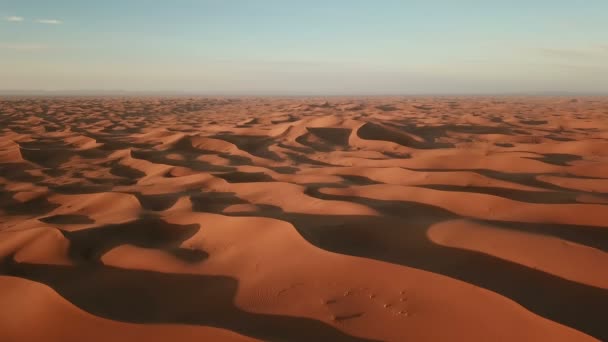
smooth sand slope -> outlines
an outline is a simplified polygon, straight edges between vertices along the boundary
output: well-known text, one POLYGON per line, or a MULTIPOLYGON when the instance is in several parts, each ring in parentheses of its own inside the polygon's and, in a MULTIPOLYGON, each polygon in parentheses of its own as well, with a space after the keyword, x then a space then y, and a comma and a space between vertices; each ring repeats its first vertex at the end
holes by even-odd
POLYGON ((576 341, 608 340, 608 101, 604 98, 351 98, 313 99, 92 98, 0 98, 0 341, 11 341, 576 341))

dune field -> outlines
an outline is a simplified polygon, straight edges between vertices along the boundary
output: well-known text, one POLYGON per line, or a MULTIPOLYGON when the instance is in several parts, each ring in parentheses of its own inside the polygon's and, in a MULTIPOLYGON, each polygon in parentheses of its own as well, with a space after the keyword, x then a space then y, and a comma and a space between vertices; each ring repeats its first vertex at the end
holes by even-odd
POLYGON ((608 341, 608 98, 472 97, 270 98, 92 98, 4 98, 0 99, 0 341, 608 341))

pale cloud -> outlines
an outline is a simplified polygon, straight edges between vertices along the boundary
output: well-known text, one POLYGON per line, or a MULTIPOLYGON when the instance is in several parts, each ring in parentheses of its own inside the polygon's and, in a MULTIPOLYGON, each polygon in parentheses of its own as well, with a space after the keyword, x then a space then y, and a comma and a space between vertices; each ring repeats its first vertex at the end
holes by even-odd
POLYGON ((63 21, 55 19, 40 19, 35 21, 38 23, 43 24, 58 25, 63 23, 63 21))
POLYGON ((576 49, 553 48, 541 48, 540 51, 541 54, 548 57, 571 58, 583 58, 588 56, 589 52, 587 51, 576 49))
POLYGON ((538 52, 545 57, 567 59, 588 59, 603 58, 608 57, 608 46, 598 46, 594 48, 539 48, 538 52))
POLYGON ((9 22, 20 22, 24 21, 24 18, 19 16, 7 16, 9 17, 5 17, 5 20, 9 22))
POLYGON ((28 43, 0 43, 0 50, 26 51, 35 51, 47 49, 47 45, 28 43))

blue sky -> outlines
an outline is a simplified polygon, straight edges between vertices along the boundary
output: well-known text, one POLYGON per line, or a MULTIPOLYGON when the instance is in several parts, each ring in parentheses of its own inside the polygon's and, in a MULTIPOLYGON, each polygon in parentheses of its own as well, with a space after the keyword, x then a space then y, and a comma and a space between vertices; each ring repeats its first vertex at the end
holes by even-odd
POLYGON ((329 0, 322 1, 258 0, 89 1, 85 0, 0 0, 0 90, 88 90, 179 91, 218 94, 393 94, 495 93, 554 91, 583 92, 608 92, 608 0, 451 1, 329 0))

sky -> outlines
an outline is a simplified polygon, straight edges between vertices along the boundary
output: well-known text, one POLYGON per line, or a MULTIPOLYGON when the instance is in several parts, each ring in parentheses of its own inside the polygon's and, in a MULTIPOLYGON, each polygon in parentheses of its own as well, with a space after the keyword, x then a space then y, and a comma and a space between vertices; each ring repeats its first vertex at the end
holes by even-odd
POLYGON ((175 0, 167 1, 145 0, 0 0, 0 90, 182 92, 233 95, 347 95, 532 93, 543 92, 608 93, 608 0, 526 0, 499 1, 431 0, 420 1, 396 0, 175 0))

